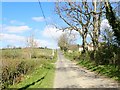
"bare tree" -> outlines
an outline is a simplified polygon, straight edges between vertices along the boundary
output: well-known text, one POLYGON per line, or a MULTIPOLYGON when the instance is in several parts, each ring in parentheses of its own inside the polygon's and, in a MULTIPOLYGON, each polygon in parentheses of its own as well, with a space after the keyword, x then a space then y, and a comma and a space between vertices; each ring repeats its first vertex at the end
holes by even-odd
POLYGON ((88 32, 91 37, 93 44, 95 52, 97 50, 98 50, 99 43, 98 40, 100 34, 100 30, 101 18, 105 10, 104 2, 101 1, 101 2, 97 2, 97 0, 93 0, 92 2, 87 2, 87 0, 83 0, 82 2, 67 2, 63 4, 62 2, 62 4, 58 3, 56 5, 56 11, 57 13, 60 17, 68 26, 68 27, 62 29, 65 30, 70 30, 70 31, 74 30, 78 32, 79 32, 79 33, 82 38, 83 53, 84 51, 85 53, 87 49, 87 45, 86 38, 88 34, 88 32), (92 27, 92 29, 90 32, 90 27, 92 27))
POLYGON ((28 39, 27 37, 27 47, 29 55, 30 60, 33 54, 34 52, 35 54, 34 49, 35 48, 37 47, 37 43, 34 38, 34 35, 32 33, 28 39))
POLYGON ((58 45, 61 49, 62 50, 67 51, 69 46, 75 43, 76 39, 76 35, 72 33, 70 34, 67 32, 63 33, 59 38, 58 41, 58 45))
POLYGON ((34 35, 31 35, 27 40, 28 47, 34 48, 37 47, 37 43, 34 38, 34 35))
POLYGON ((89 34, 91 37, 93 43, 94 49, 94 51, 98 50, 99 44, 98 39, 100 35, 100 29, 101 21, 103 14, 105 11, 104 2, 103 4, 102 0, 100 1, 102 2, 97 2, 97 0, 95 0, 92 2, 92 6, 91 7, 93 8, 90 9, 91 17, 91 22, 89 23, 91 23, 90 27, 92 28, 91 32, 89 32, 89 34))
POLYGON ((68 46, 68 37, 66 37, 66 34, 62 34, 58 40, 58 45, 62 51, 63 50, 66 51, 68 46))
POLYGON ((91 15, 90 17, 88 3, 85 1, 84 1, 79 3, 73 2, 65 2, 64 5, 59 3, 56 3, 56 11, 59 16, 68 26, 64 28, 61 29, 66 30, 70 30, 70 31, 74 30, 78 32, 79 32, 79 33, 82 38, 82 42, 83 40, 82 44, 83 48, 83 52, 86 52, 87 48, 87 44, 86 39, 88 31, 88 27, 90 23, 91 15))

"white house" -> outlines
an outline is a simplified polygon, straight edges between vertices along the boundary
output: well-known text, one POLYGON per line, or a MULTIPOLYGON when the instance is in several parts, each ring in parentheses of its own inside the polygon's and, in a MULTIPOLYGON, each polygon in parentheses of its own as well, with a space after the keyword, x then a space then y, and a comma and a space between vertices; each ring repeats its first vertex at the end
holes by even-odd
MULTIPOLYGON (((91 43, 87 45, 88 49, 88 51, 93 51, 94 50, 93 45, 92 43, 91 43)), ((83 51, 83 47, 81 46, 79 46, 79 50, 80 52, 83 51)))
POLYGON ((94 50, 93 46, 89 45, 88 46, 88 51, 93 51, 94 50))
POLYGON ((83 47, 81 46, 79 46, 79 50, 80 52, 83 51, 83 47))

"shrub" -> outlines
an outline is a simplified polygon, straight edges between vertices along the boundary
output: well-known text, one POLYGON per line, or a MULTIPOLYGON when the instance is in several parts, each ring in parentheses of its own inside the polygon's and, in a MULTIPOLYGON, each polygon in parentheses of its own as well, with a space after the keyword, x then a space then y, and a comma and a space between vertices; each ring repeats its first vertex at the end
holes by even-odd
MULTIPOLYGON (((36 64, 30 61, 31 63, 30 65, 30 62, 28 66, 26 61, 22 61, 18 63, 16 63, 16 66, 10 66, 10 63, 8 63, 8 65, 2 67, 2 88, 5 88, 9 85, 11 85, 17 82, 20 82, 21 80, 21 75, 25 74, 29 71, 32 70, 33 67, 31 66, 36 66, 33 64, 36 64)), ((13 63, 17 62, 17 60, 13 60, 15 61, 13 63)))
POLYGON ((98 49, 100 50, 96 51, 95 60, 97 64, 112 64, 117 65, 118 64, 119 66, 120 57, 119 59, 120 53, 120 48, 113 45, 109 46, 105 46, 98 49))
POLYGON ((13 59, 17 58, 21 58, 21 53, 15 49, 10 49, 12 50, 2 50, 2 58, 13 58, 13 59))
POLYGON ((25 63, 27 63, 25 61, 21 61, 20 63, 16 68, 19 74, 24 74, 25 63))

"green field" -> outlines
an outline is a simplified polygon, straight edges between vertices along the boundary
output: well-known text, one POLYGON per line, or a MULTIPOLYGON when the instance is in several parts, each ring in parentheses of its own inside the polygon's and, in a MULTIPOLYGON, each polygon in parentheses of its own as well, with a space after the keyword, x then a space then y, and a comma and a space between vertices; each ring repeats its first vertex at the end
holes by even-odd
POLYGON ((2 61, 2 84, 1 88, 21 88, 25 89, 30 88, 51 88, 53 87, 53 83, 54 77, 55 66, 54 64, 57 58, 56 50, 55 52, 55 56, 51 59, 52 54, 52 50, 50 49, 32 49, 26 48, 24 49, 10 49, 2 50, 2 55, 1 53, 2 58, 1 63, 2 61))

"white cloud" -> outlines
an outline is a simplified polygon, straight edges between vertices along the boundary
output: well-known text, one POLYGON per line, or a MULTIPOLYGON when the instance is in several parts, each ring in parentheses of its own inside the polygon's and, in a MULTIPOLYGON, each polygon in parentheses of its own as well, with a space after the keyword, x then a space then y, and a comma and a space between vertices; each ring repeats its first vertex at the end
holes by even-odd
POLYGON ((0 24, 0 30, 2 30, 2 24, 0 24))
POLYGON ((102 20, 101 25, 100 29, 101 27, 101 31, 102 30, 110 28, 110 27, 109 23, 107 19, 103 19, 105 20, 102 20))
POLYGON ((54 42, 49 43, 51 42, 47 40, 45 40, 35 39, 35 40, 37 43, 39 47, 46 47, 47 46, 49 48, 55 48, 56 46, 54 42))
MULTIPOLYGON (((0 36, 0 41, 3 41, 1 42, 5 44, 7 41, 7 44, 15 46, 24 46, 22 45, 26 46, 27 45, 27 41, 26 43, 28 37, 16 35, 15 34, 11 34, 1 33, 0 36)), ((49 43, 51 42, 46 40, 40 39, 34 39, 38 45, 39 47, 43 47, 47 46, 47 47, 51 48, 55 47, 55 43, 49 43)))
POLYGON ((5 30, 11 33, 20 33, 33 29, 28 26, 24 25, 25 26, 6 26, 2 27, 2 30, 5 31, 5 30))
POLYGON ((32 17, 32 21, 33 20, 37 22, 41 22, 46 20, 42 17, 32 17))
POLYGON ((26 23, 15 20, 12 20, 11 19, 10 24, 19 25, 24 25, 26 23))
POLYGON ((60 36, 64 33, 68 33, 69 37, 71 38, 72 37, 76 39, 76 42, 79 37, 80 39, 79 33, 76 31, 72 31, 70 35, 70 31, 68 30, 67 30, 63 32, 63 31, 58 29, 54 26, 53 25, 49 25, 45 27, 45 28, 41 34, 46 38, 48 39, 46 40, 50 40, 48 42, 52 44, 48 46, 52 47, 50 48, 57 48, 58 46, 57 47, 57 42, 60 36))
POLYGON ((6 41, 15 43, 18 42, 25 42, 25 37, 24 36, 20 36, 13 34, 9 34, 1 33, 0 36, 2 41, 6 41))
POLYGON ((44 35, 42 36, 53 39, 57 39, 61 36, 60 35, 64 33, 63 31, 56 28, 52 25, 47 25, 49 26, 46 26, 42 34, 44 35))

